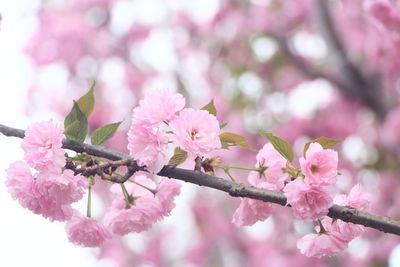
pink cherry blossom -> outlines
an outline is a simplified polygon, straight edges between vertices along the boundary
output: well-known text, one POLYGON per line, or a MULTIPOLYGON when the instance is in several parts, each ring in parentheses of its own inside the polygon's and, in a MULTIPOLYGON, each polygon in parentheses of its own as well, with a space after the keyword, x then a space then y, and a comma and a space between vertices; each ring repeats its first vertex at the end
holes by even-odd
POLYGON ((219 138, 220 130, 219 123, 216 117, 204 110, 196 110, 188 108, 181 111, 177 117, 170 123, 170 127, 174 134, 172 138, 175 145, 178 146, 192 154, 198 156, 203 156, 212 151, 221 147, 220 139, 219 138))
POLYGON ((347 246, 347 242, 344 241, 338 238, 334 235, 330 235, 328 232, 323 234, 309 234, 301 238, 297 242, 297 247, 301 252, 303 254, 308 257, 314 257, 331 256, 335 255, 344 250, 347 246))
POLYGON ((330 192, 330 188, 326 188, 318 186, 310 185, 304 182, 301 178, 297 178, 297 179, 287 184, 284 189, 285 196, 287 197, 287 202, 292 206, 292 210, 295 217, 306 221, 310 221, 315 220, 322 217, 328 213, 328 209, 332 204, 333 200, 332 196, 332 192, 330 192))
POLYGON ((311 143, 306 153, 306 156, 299 159, 302 171, 305 176, 305 182, 316 185, 330 185, 335 183, 337 174, 338 158, 337 152, 333 150, 329 149, 325 149, 318 143, 311 143))
POLYGON ((174 199, 174 198, 180 194, 181 185, 182 184, 174 180, 166 178, 166 179, 162 180, 162 181, 157 189, 157 192, 156 197, 160 204, 162 211, 162 215, 165 216, 169 214, 175 206, 174 199))
POLYGON ((368 193, 364 191, 361 184, 356 184, 350 191, 350 192, 347 196, 343 194, 337 195, 334 199, 334 203, 339 205, 348 206, 359 209, 360 210, 369 210, 369 209, 371 202, 372 196, 368 193))
POLYGON ((81 176, 74 176, 72 170, 65 170, 63 174, 57 174, 53 172, 42 172, 32 175, 28 166, 22 162, 16 162, 11 164, 7 172, 8 177, 6 181, 10 193, 13 198, 18 199, 21 205, 36 214, 40 214, 46 218, 51 220, 64 221, 71 218, 73 211, 70 204, 81 199, 84 193, 83 188, 87 187, 87 182, 85 178, 81 176))
POLYGON ((39 194, 43 197, 55 203, 60 204, 70 204, 82 199, 84 193, 84 189, 88 187, 88 182, 86 178, 80 175, 74 175, 72 170, 67 169, 62 173, 58 174, 43 172, 38 174, 36 179, 35 192, 39 194))
MULTIPOLYGON (((339 219, 333 221, 330 217, 325 217, 322 221, 325 228, 335 235, 348 242, 362 234, 364 230, 364 226, 356 224, 350 223, 345 222, 339 219)), ((368 193, 364 192, 361 185, 357 183, 351 190, 348 196, 342 194, 335 196, 334 200, 334 204, 348 206, 362 210, 368 210, 370 205, 370 201, 371 197, 368 193)))
POLYGON ((73 213, 73 211, 70 204, 79 200, 83 197, 84 191, 88 184, 87 179, 80 175, 74 176, 72 170, 65 170, 64 173, 57 174, 53 172, 44 172, 38 173, 32 187, 32 191, 39 205, 38 209, 34 210, 34 213, 43 215, 45 218, 49 218, 52 222, 53 220, 62 221, 69 220, 73 213))
POLYGON ((38 170, 45 170, 50 169, 55 170, 59 169, 65 165, 64 150, 62 149, 63 129, 60 125, 55 124, 51 121, 45 121, 47 122, 32 123, 27 129, 25 133, 25 137, 22 142, 21 146, 25 152, 25 159, 30 166, 38 170))
POLYGON ((241 198, 241 201, 240 205, 235 212, 233 216, 232 222, 237 226, 249 226, 254 224, 259 221, 263 221, 270 216, 274 209, 273 204, 271 203, 253 199, 245 198, 241 198))
POLYGON ((135 123, 149 126, 156 125, 161 122, 168 122, 174 118, 176 112, 182 110, 185 105, 185 100, 182 95, 178 93, 172 94, 168 90, 164 89, 162 90, 157 90, 153 91, 142 100, 140 100, 139 104, 140 105, 133 110, 133 119, 135 123))
POLYGON ((153 127, 146 127, 133 123, 128 132, 128 149, 132 157, 137 160, 140 165, 152 166, 152 165, 161 161, 160 165, 166 161, 165 155, 162 152, 168 148, 168 137, 158 129, 153 127))
POLYGON ((284 181, 288 178, 288 174, 283 172, 283 168, 286 168, 287 160, 277 151, 275 149, 271 143, 266 143, 263 147, 256 155, 257 162, 255 166, 256 168, 265 167, 264 173, 260 174, 261 173, 253 171, 249 173, 248 180, 251 185, 263 188, 267 188, 271 190, 275 190, 278 191, 282 189, 284 185, 284 181))
POLYGON ((12 198, 18 200, 22 207, 26 208, 34 212, 40 208, 40 206, 33 192, 32 188, 35 181, 29 168, 24 162, 20 161, 11 164, 7 170, 7 179, 5 183, 12 198))
MULTIPOLYGON (((121 191, 120 185, 113 185, 111 189, 116 195, 116 197, 112 203, 111 207, 106 212, 104 219, 104 223, 114 234, 123 235, 134 232, 136 233, 148 230, 152 225, 154 223, 162 218, 164 214, 159 201, 150 191, 134 183, 125 183, 125 188, 134 200, 128 206, 121 191)), ((155 183, 144 175, 140 174, 132 178, 137 182, 149 188, 154 189, 156 188, 155 183)))
POLYGON ((361 235, 364 231, 364 226, 356 224, 350 223, 345 222, 339 219, 334 220, 331 218, 326 216, 322 219, 322 223, 325 229, 330 233, 340 239, 346 242, 350 242, 353 239, 361 235))
POLYGON ((124 201, 119 201, 119 204, 112 207, 107 211, 104 217, 104 222, 107 227, 114 233, 120 235, 125 235, 131 233, 138 233, 149 229, 161 216, 161 209, 158 201, 151 197, 142 197, 137 200, 135 204, 130 206, 131 207, 126 207, 124 201))
POLYGON ((73 243, 80 246, 87 247, 95 247, 99 246, 105 242, 106 240, 111 238, 111 234, 102 224, 91 218, 85 217, 77 212, 75 212, 74 216, 66 223, 65 227, 69 240, 73 243))

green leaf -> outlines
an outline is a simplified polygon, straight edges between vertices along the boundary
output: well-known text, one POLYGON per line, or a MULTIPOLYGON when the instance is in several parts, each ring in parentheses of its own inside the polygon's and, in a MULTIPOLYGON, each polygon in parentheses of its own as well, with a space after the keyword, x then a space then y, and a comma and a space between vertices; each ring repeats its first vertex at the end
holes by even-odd
POLYGON ((92 133, 91 138, 91 144, 94 145, 99 145, 103 143, 107 140, 111 138, 115 133, 118 128, 122 122, 121 120, 120 122, 119 122, 108 124, 98 128, 92 133))
POLYGON ((310 145, 310 144, 315 142, 320 144, 324 149, 327 149, 335 147, 338 144, 342 142, 342 140, 337 140, 324 137, 320 137, 307 143, 306 144, 304 148, 304 157, 308 149, 310 145))
POLYGON ((94 89, 96 85, 96 83, 94 80, 89 91, 79 99, 78 100, 77 102, 81 111, 85 114, 87 118, 89 117, 92 112, 94 108, 95 102, 94 89))
POLYGON ((70 112, 66 117, 64 121, 64 133, 67 138, 78 142, 82 142, 84 141, 88 131, 88 123, 87 118, 83 112, 80 109, 76 101, 74 101, 74 104, 70 112))
POLYGON ((228 124, 228 122, 224 122, 226 123, 220 124, 220 129, 221 129, 225 128, 228 124))
POLYGON ((229 149, 230 146, 240 146, 244 148, 253 149, 249 144, 247 140, 243 137, 239 135, 232 133, 227 132, 219 135, 219 136, 221 143, 223 149, 229 149))
POLYGON ((261 132, 260 134, 268 139, 276 150, 291 163, 294 157, 294 153, 292 147, 288 142, 281 138, 273 135, 273 134, 266 132, 261 132))
POLYGON ((216 116, 217 112, 214 104, 214 100, 212 99, 207 105, 201 108, 201 110, 205 110, 209 112, 212 115, 216 116))
POLYGON ((184 150, 179 147, 176 147, 174 151, 174 154, 169 161, 168 165, 174 166, 175 167, 185 162, 188 156, 188 153, 184 150))

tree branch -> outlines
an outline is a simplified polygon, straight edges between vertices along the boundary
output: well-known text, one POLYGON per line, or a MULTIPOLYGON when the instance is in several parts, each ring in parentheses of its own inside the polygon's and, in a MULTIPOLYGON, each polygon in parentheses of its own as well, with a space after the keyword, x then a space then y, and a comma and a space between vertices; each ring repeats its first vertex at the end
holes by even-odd
POLYGON ((351 61, 347 55, 346 48, 342 39, 335 26, 329 7, 329 0, 315 0, 316 4, 316 10, 315 15, 318 27, 330 51, 330 55, 332 56, 333 62, 341 77, 337 77, 314 66, 301 56, 295 54, 290 47, 287 38, 282 34, 274 32, 267 32, 267 34, 276 40, 282 52, 295 68, 296 68, 306 76, 312 79, 321 78, 331 82, 337 88, 352 98, 361 102, 366 106, 373 110, 379 119, 383 119, 387 112, 386 108, 383 101, 381 86, 376 78, 365 75, 359 66, 357 66, 351 61))
POLYGON ((347 54, 345 45, 336 27, 330 11, 329 2, 328 0, 315 0, 316 8, 315 17, 323 38, 324 38, 327 44, 337 68, 343 77, 343 83, 347 86, 343 87, 339 87, 349 94, 352 98, 360 99, 363 103, 374 111, 380 119, 383 119, 386 113, 386 109, 382 100, 381 86, 376 79, 369 78, 365 75, 360 67, 355 65, 349 58, 347 54))
MULTIPOLYGON (((278 204, 283 206, 287 206, 287 200, 282 192, 272 191, 237 183, 217 177, 202 173, 198 171, 183 169, 165 165, 157 175, 184 181, 202 186, 213 188, 217 190, 223 191, 234 197, 245 197, 278 204)), ((365 212, 346 206, 333 205, 329 210, 328 216, 332 218, 340 219, 344 221, 362 225, 369 227, 388 233, 400 235, 400 222, 387 217, 377 215, 365 212)), ((102 147, 79 143, 64 139, 63 142, 63 148, 72 150, 78 152, 84 152, 91 155, 106 158, 112 160, 130 159, 130 156, 111 150, 102 147)), ((24 131, 6 126, 0 124, 0 132, 7 136, 12 136, 20 138, 24 138, 24 131)))

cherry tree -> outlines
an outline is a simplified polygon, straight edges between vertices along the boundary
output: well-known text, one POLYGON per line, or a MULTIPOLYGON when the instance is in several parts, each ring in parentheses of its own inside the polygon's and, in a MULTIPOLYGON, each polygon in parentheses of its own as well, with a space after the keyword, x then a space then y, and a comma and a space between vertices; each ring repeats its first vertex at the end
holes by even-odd
POLYGON ((147 263, 157 266, 188 264, 196 266, 257 266, 352 265, 373 266, 386 263, 400 233, 396 203, 399 144, 399 82, 400 2, 383 0, 217 1, 207 4, 182 3, 175 1, 76 0, 43 2, 38 11, 38 26, 25 51, 36 65, 37 80, 33 80, 28 97, 32 100, 26 112, 33 113, 38 109, 52 110, 54 116, 26 126, 26 131, 0 124, 0 130, 4 135, 22 138, 23 159, 8 166, 5 183, 11 196, 25 208, 52 221, 63 221, 69 241, 79 246, 100 248, 99 258, 107 258, 118 266, 129 266, 147 263), (187 182, 202 186, 189 192, 191 199, 186 204, 190 210, 193 237, 178 258, 171 257, 162 247, 173 244, 173 228, 164 226, 162 220, 172 213, 187 182), (127 247, 126 235, 146 236, 146 247, 140 251, 127 247), (46 87, 40 80, 55 72, 66 78, 59 88, 46 87), (246 231, 258 223, 273 228, 266 236, 252 236, 246 231), (96 195, 106 208, 100 216, 92 217, 92 195, 96 195), (346 249, 358 240, 370 245, 359 255, 346 249), (87 210, 77 210, 70 205, 85 198, 87 210), (157 13, 151 19, 144 14, 146 7, 157 13), (235 255, 235 263, 225 259, 225 255, 235 255))

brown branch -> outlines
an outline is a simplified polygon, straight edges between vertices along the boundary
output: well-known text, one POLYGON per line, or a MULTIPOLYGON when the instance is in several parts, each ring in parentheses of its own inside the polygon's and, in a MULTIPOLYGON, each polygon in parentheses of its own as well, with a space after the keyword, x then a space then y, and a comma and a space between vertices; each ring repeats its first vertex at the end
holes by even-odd
POLYGON ((276 40, 280 48, 283 53, 293 66, 306 76, 312 79, 321 78, 331 82, 335 87, 354 99, 359 101, 374 111, 378 118, 383 119, 387 111, 383 101, 381 86, 375 75, 366 75, 362 72, 361 67, 357 66, 351 61, 347 55, 346 48, 342 39, 334 24, 332 16, 329 10, 329 0, 316 0, 316 9, 315 14, 317 25, 330 51, 333 62, 341 77, 340 78, 324 71, 310 63, 303 57, 294 53, 290 47, 286 36, 282 34, 274 32, 265 33, 276 40))
POLYGON ((289 42, 285 36, 271 32, 267 32, 268 35, 276 40, 281 50, 286 57, 293 65, 296 68, 300 71, 306 76, 312 79, 321 78, 329 81, 337 87, 342 89, 346 91, 350 91, 352 89, 347 87, 344 83, 337 78, 317 68, 311 64, 303 57, 294 53, 289 46, 289 42))
POLYGON ((329 2, 328 0, 315 0, 316 8, 315 17, 320 31, 327 44, 335 64, 337 68, 343 77, 342 81, 347 86, 338 88, 340 88, 354 98, 361 100, 364 104, 373 110, 380 119, 383 119, 387 111, 383 102, 381 86, 376 78, 375 79, 371 78, 364 74, 360 66, 358 66, 352 62, 348 56, 346 47, 339 32, 336 27, 330 11, 329 2))
MULTIPOLYGON (((234 197, 245 197, 278 204, 283 206, 287 206, 287 200, 283 193, 281 192, 267 190, 233 182, 222 178, 216 177, 193 170, 188 170, 174 167, 166 165, 162 169, 157 175, 184 181, 202 186, 213 188, 217 190, 223 191, 234 197)), ((328 216, 332 218, 340 219, 344 221, 362 225, 369 227, 388 233, 400 235, 400 222, 387 217, 377 215, 365 212, 346 206, 333 205, 329 210, 328 216)), ((63 140, 63 147, 78 152, 85 152, 88 154, 113 160, 129 159, 130 157, 121 153, 95 146, 73 142, 73 146, 68 140, 63 140)), ((24 137, 24 131, 6 126, 0 124, 0 132, 7 136, 24 137)), ((117 182, 123 182, 127 181, 118 180, 117 182)))
POLYGON ((145 168, 137 165, 136 161, 130 158, 126 158, 114 161, 109 161, 92 165, 90 166, 82 167, 78 169, 74 170, 75 174, 83 174, 84 176, 88 176, 92 175, 97 174, 98 171, 103 171, 111 167, 115 167, 114 168, 122 166, 126 166, 135 172, 141 170, 145 170, 145 168))

